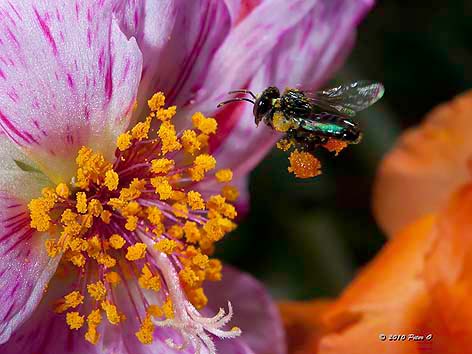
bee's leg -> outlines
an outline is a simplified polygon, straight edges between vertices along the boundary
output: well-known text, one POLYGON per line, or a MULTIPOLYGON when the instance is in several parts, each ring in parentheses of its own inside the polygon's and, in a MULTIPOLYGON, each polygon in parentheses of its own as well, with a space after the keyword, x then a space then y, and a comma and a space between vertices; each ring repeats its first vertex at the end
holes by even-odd
POLYGON ((329 139, 327 137, 323 136, 318 136, 318 135, 314 137, 314 144, 315 142, 317 146, 323 145, 327 143, 329 139))

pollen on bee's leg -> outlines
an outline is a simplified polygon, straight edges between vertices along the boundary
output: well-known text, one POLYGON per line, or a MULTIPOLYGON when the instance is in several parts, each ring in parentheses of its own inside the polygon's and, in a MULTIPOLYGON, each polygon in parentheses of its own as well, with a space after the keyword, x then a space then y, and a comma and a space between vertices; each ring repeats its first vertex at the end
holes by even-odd
POLYGON ((291 140, 287 139, 282 139, 278 141, 276 145, 277 148, 283 151, 287 151, 293 146, 293 142, 291 140))
POLYGON ((334 139, 329 139, 328 142, 323 145, 322 146, 327 150, 331 152, 335 152, 336 157, 342 150, 346 148, 348 144, 346 142, 334 139))
POLYGON ((290 167, 288 167, 288 171, 294 173, 296 177, 303 179, 310 178, 317 176, 321 174, 321 164, 319 160, 310 153, 306 152, 300 152, 296 150, 292 152, 289 158, 290 163, 290 167))
POLYGON ((294 126, 293 122, 285 117, 285 116, 282 112, 278 111, 276 111, 273 116, 272 123, 273 126, 276 131, 281 132, 286 132, 291 128, 294 126))

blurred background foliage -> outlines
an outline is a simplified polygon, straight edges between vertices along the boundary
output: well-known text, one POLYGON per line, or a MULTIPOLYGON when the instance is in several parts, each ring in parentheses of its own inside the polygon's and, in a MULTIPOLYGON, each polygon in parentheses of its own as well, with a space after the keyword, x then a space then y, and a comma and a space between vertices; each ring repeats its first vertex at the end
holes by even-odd
POLYGON ((336 158, 319 153, 324 166, 323 175, 312 180, 297 180, 287 172, 287 154, 275 150, 258 166, 250 177, 251 211, 235 232, 228 237, 218 251, 225 261, 253 274, 266 283, 277 298, 306 299, 316 297, 337 295, 364 264, 374 257, 385 241, 371 214, 371 191, 376 169, 382 156, 388 151, 401 131, 419 122, 425 114, 435 106, 472 86, 472 2, 465 0, 385 0, 381 0, 359 27, 357 44, 346 64, 328 85, 359 79, 370 79, 384 82, 386 94, 382 101, 359 116, 365 134, 363 142, 344 151, 336 158))

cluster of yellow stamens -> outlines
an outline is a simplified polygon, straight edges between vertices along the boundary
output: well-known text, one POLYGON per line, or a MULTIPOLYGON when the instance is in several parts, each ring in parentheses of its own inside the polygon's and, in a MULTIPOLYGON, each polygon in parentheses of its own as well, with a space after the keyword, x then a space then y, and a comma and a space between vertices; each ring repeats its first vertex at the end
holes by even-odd
POLYGON ((127 320, 114 301, 114 291, 124 291, 129 279, 135 277, 141 290, 164 294, 164 302, 149 304, 144 314, 140 314, 141 325, 135 336, 144 344, 152 343, 155 322, 175 319, 174 298, 164 270, 160 268, 149 252, 153 251, 170 258, 186 298, 197 309, 204 307, 208 301, 202 287, 204 280, 217 281, 221 279, 222 262, 210 257, 214 249, 214 244, 235 228, 234 219, 237 214, 232 204, 238 196, 238 189, 228 184, 232 179, 232 171, 228 169, 216 171, 216 159, 207 153, 208 137, 217 131, 217 121, 198 112, 191 117, 195 129, 188 129, 178 134, 171 121, 176 113, 176 106, 164 108, 165 99, 163 93, 157 93, 148 102, 150 113, 145 119, 117 138, 116 162, 107 161, 103 155, 86 147, 81 148, 76 158, 77 174, 70 183, 63 182, 52 188, 44 188, 41 197, 32 200, 29 204, 32 227, 52 236, 44 243, 49 257, 63 256, 61 266, 76 269, 82 285, 59 300, 55 308, 56 313, 66 313, 66 322, 73 331, 87 325, 85 340, 95 344, 100 338, 97 328, 105 317, 112 326, 127 320), (212 179, 221 185, 221 194, 208 195, 197 189, 199 181, 212 179), (89 314, 82 314, 87 307, 89 314))

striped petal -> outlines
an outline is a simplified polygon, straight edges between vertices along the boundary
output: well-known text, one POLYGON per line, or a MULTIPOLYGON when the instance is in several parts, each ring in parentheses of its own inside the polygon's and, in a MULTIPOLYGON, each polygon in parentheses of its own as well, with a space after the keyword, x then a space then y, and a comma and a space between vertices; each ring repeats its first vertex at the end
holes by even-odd
MULTIPOLYGON (((227 36, 231 26, 231 21, 227 6, 224 1, 199 0, 191 1, 181 0, 173 1, 169 0, 159 1, 146 0, 140 1, 117 1, 114 10, 121 22, 121 26, 127 35, 136 37, 140 48, 143 54, 143 74, 139 92, 139 107, 145 109, 147 100, 156 90, 165 92, 167 101, 182 106, 190 102, 207 72, 209 63, 212 59, 216 50, 227 36)), ((136 111, 137 118, 142 118, 142 111, 136 111)))
POLYGON ((50 278, 53 274, 56 268, 58 260, 51 260, 45 252, 44 241, 47 237, 34 231, 30 227, 30 219, 26 204, 34 196, 39 194, 40 190, 45 184, 45 180, 35 173, 28 173, 19 169, 13 160, 27 162, 15 146, 4 135, 0 133, 0 260, 0 343, 5 342, 17 327, 28 318, 39 302, 50 278))
MULTIPOLYGON (((51 281, 50 285, 42 301, 30 318, 17 330, 7 343, 0 345, 0 353, 5 354, 32 353, 85 354, 103 354, 124 353, 122 352, 114 352, 106 346, 100 341, 97 345, 93 345, 84 339, 86 328, 71 331, 65 321, 65 314, 60 315, 54 312, 55 302, 64 295, 74 290, 69 279, 54 277, 51 281)), ((83 314, 87 313, 85 307, 81 306, 80 310, 83 314)))
POLYGON ((128 40, 113 19, 109 1, 55 1, 49 0, 12 2, 8 0, 1 0, 0 8, 0 126, 17 145, 32 159, 36 161, 54 181, 67 180, 72 176, 72 166, 77 150, 83 145, 90 145, 108 155, 114 153, 113 144, 116 137, 128 124, 141 74, 141 55, 134 39, 128 40))

